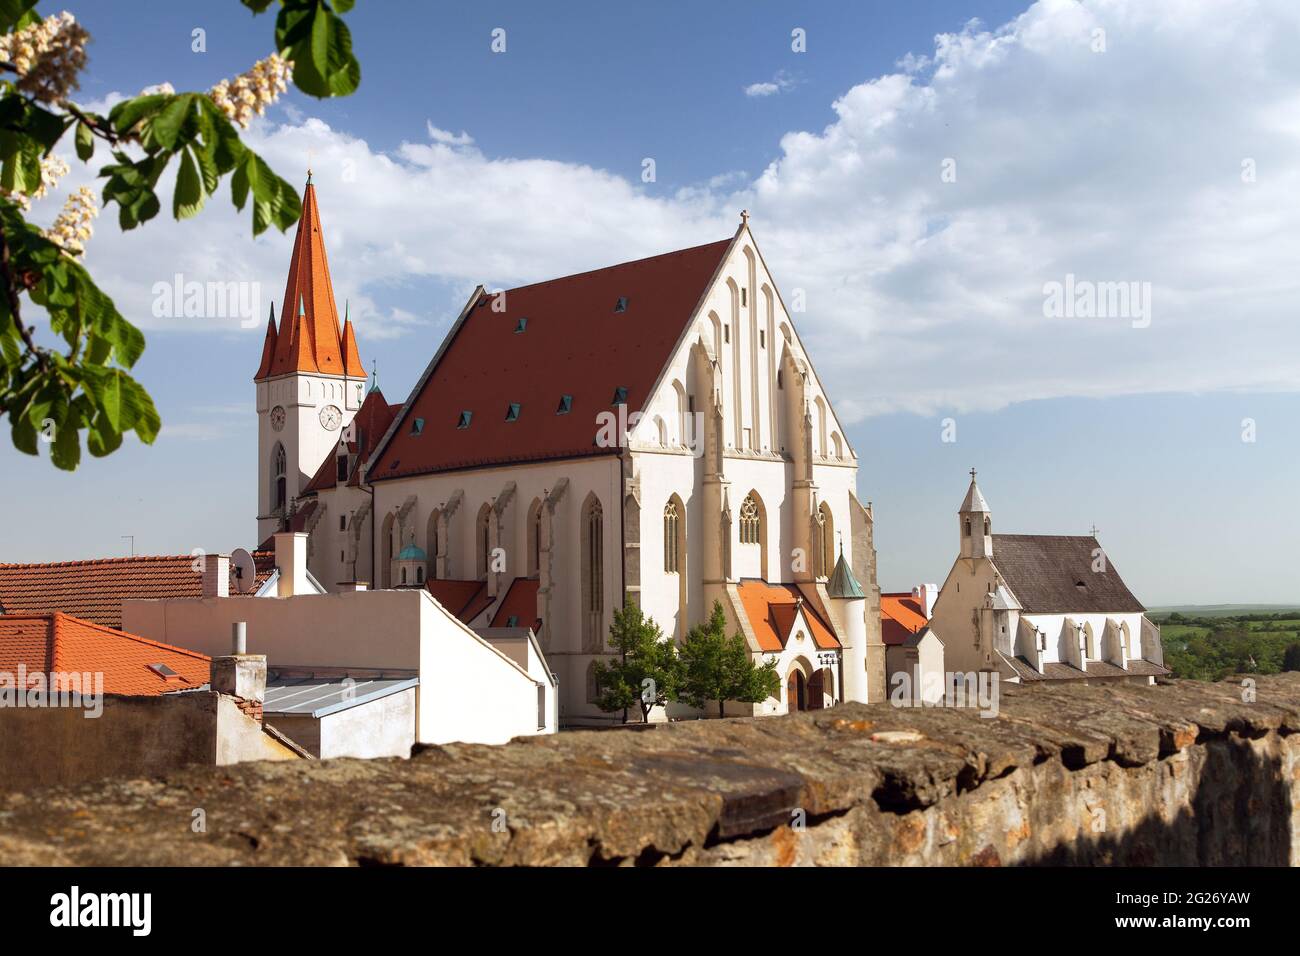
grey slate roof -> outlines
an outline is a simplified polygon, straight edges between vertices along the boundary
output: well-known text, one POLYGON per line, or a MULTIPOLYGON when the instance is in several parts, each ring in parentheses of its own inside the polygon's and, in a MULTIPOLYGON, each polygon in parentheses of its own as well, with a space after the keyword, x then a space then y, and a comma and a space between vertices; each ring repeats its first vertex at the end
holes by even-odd
POLYGON ((1024 657, 1002 655, 1003 660, 1010 665, 1023 682, 1096 679, 1141 676, 1164 676, 1170 673, 1169 669, 1146 660, 1131 659, 1126 669, 1105 661, 1087 661, 1087 670, 1083 671, 1069 663, 1045 663, 1043 672, 1036 671, 1024 657))
POLYGON ((1107 557, 1104 571, 1093 571, 1093 550, 1101 547, 1094 536, 1062 536, 994 534, 992 560, 1026 613, 1111 613, 1144 612, 1145 608, 1129 590, 1107 557))

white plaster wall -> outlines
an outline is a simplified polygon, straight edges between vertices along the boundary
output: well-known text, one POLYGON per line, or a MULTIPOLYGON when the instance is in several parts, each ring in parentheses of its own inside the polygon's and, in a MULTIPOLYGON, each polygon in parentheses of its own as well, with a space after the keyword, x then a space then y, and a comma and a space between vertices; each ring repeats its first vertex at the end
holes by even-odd
POLYGON ((281 599, 218 598, 123 602, 124 627, 142 636, 215 655, 229 653, 232 622, 247 622, 247 652, 267 655, 271 667, 344 668, 414 671, 420 678, 417 705, 417 732, 422 742, 441 743, 453 740, 498 744, 514 736, 538 733, 536 685, 531 675, 448 614, 426 591, 393 590, 298 596, 281 599))
POLYGON ((1118 626, 1127 623, 1129 630, 1129 658, 1144 658, 1141 643, 1141 622, 1143 615, 1138 612, 1126 613, 1024 614, 1025 620, 1031 625, 1047 633, 1047 647, 1042 653, 1043 663, 1069 663, 1068 657, 1062 651, 1062 638, 1067 617, 1080 626, 1090 624, 1094 633, 1096 652, 1089 660, 1105 660, 1104 636, 1107 618, 1113 619, 1118 626))

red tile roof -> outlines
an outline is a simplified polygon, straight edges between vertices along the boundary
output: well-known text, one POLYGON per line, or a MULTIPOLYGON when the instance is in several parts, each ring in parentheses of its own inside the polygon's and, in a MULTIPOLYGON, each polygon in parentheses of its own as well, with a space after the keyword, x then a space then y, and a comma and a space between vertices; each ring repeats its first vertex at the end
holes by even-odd
POLYGON ((80 673, 103 674, 103 693, 150 696, 200 686, 209 680, 210 659, 204 654, 154 641, 57 612, 43 615, 0 615, 0 671, 16 675, 21 664, 28 673, 80 673), (176 673, 175 677, 164 677, 149 668, 154 664, 164 664, 176 673))
MULTIPOLYGON (((356 488, 359 484, 361 466, 368 461, 402 406, 387 403, 381 391, 376 388, 371 390, 353 420, 355 427, 356 440, 349 443, 349 451, 356 455, 348 475, 347 484, 356 488)), ((302 494, 308 495, 337 486, 337 448, 328 454, 312 478, 304 488, 302 494)))
POLYGON ((927 621, 919 601, 908 592, 881 594, 882 641, 887 645, 902 645, 910 635, 918 632, 926 625, 927 621))
POLYGON ((513 580, 491 622, 491 627, 507 627, 511 617, 517 618, 514 626, 532 628, 535 634, 540 634, 542 621, 537 615, 537 599, 540 581, 535 578, 517 578, 513 580))
POLYGON ((491 604, 493 599, 487 595, 486 581, 446 579, 426 579, 425 587, 446 610, 467 625, 485 611, 491 604))
POLYGON ((596 446, 598 412, 616 412, 615 389, 626 388, 628 412, 640 409, 732 242, 726 240, 481 297, 452 329, 370 472, 372 480, 501 463, 578 457, 617 452, 618 448, 596 446), (571 396, 571 411, 556 414, 564 395, 571 396), (457 427, 463 411, 473 413, 467 428, 457 427), (510 404, 519 404, 517 420, 506 421, 510 404), (411 419, 423 418, 421 434, 412 434, 411 419), (625 311, 614 311, 621 298, 626 301, 625 311))
MULTIPOLYGON (((106 627, 116 628, 122 625, 122 601, 129 599, 192 598, 202 596, 202 574, 193 570, 195 558, 188 555, 172 556, 146 556, 39 564, 0 564, 0 614, 63 612, 106 627)), ((258 587, 265 583, 274 569, 274 554, 260 551, 254 554, 258 587)), ((230 593, 236 595, 232 567, 230 593)))
POLYGON ((305 189, 280 317, 278 334, 272 321, 268 326, 262 361, 254 380, 302 371, 366 378, 356 347, 355 337, 349 323, 340 331, 314 186, 309 182, 305 189))
POLYGON ((813 605, 805 599, 796 584, 774 584, 756 579, 745 579, 737 586, 741 602, 761 650, 772 652, 780 652, 791 637, 796 617, 796 610, 800 605, 807 620, 814 643, 818 649, 837 649, 841 646, 832 629, 821 617, 813 605))

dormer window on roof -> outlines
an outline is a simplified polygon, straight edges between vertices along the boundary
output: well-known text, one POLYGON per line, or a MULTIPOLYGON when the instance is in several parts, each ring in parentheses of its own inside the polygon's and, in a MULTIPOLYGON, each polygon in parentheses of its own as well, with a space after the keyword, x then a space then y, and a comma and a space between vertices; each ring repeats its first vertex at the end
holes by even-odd
POLYGON ((570 412, 572 407, 572 395, 562 395, 556 410, 556 415, 566 414, 570 412))
POLYGON ((520 403, 510 403, 508 406, 505 421, 510 422, 516 421, 518 419, 520 412, 520 403))
POLYGON ((615 389, 612 401, 612 404, 617 405, 626 404, 628 399, 628 389, 624 386, 620 386, 615 389))
POLYGON ((506 626, 511 628, 518 627, 518 615, 511 615, 507 617, 506 626))
POLYGON ((525 317, 520 317, 517 321, 514 331, 515 334, 523 333, 526 329, 528 319, 525 317))
POLYGON ((470 425, 472 417, 472 410, 465 410, 460 413, 457 426, 458 429, 467 429, 470 425))
POLYGON ((418 435, 422 433, 424 427, 425 421, 422 417, 417 417, 413 419, 410 432, 413 435, 418 435))
POLYGON ((628 297, 619 297, 614 308, 614 313, 622 313, 627 311, 628 301, 628 297))

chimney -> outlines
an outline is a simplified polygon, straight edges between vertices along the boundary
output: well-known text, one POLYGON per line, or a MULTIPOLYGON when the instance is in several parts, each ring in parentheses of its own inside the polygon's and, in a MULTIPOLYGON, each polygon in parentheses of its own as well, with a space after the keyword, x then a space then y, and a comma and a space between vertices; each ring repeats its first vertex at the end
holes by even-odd
POLYGON ((206 598, 211 597, 227 597, 229 593, 229 555, 205 553, 203 557, 202 584, 202 596, 206 598))
POLYGON ((275 562, 279 572, 277 587, 277 596, 281 598, 291 597, 295 595, 314 593, 308 582, 307 573, 307 548, 308 534, 300 532, 283 531, 274 533, 275 551, 275 562))
POLYGON ((913 588, 913 595, 917 600, 921 610, 928 621, 932 616, 935 603, 939 594, 939 585, 932 583, 925 583, 913 588))
POLYGON ((368 589, 368 582, 362 581, 347 581, 343 582, 337 582, 336 586, 339 593, 365 591, 368 589))
POLYGON ((267 656, 246 653, 246 623, 239 622, 232 625, 232 641, 234 653, 224 656, 212 657, 210 667, 210 689, 215 692, 236 698, 240 711, 260 722, 263 718, 263 706, 267 674, 267 656))

